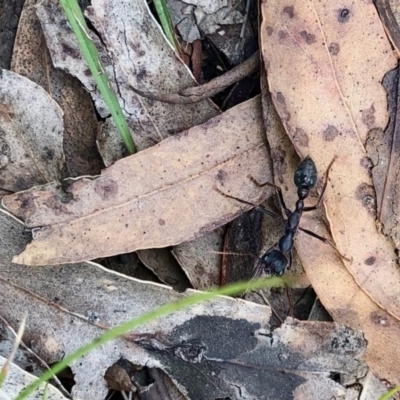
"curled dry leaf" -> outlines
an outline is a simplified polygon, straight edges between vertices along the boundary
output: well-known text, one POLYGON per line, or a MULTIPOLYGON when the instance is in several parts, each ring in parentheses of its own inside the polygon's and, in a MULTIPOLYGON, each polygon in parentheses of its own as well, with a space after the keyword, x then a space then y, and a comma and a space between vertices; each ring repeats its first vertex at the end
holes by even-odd
POLYGON ((375 220, 375 195, 368 167, 369 163, 364 147, 368 132, 373 129, 384 129, 388 120, 386 94, 380 82, 385 72, 393 68, 396 62, 373 4, 369 1, 352 2, 342 7, 335 2, 327 1, 318 2, 306 1, 290 6, 278 0, 263 2, 262 50, 272 97, 288 133, 300 154, 311 155, 320 171, 324 171, 332 159, 336 157, 330 176, 330 181, 324 197, 324 201, 333 237, 340 252, 348 258, 343 261, 359 285, 382 307, 400 319, 400 278, 394 246, 382 235, 377 232, 375 220))
POLYGON ((59 107, 42 88, 24 77, 3 69, 0 74, 0 188, 13 192, 27 189, 35 185, 39 185, 54 180, 61 179, 61 169, 64 159, 62 150, 63 134, 63 127, 62 112, 59 107))
POLYGON ((165 247, 195 238, 229 221, 245 209, 242 204, 227 198, 216 191, 217 187, 234 196, 256 202, 262 199, 265 193, 246 177, 250 175, 259 181, 271 180, 263 137, 264 131, 259 98, 255 98, 232 109, 204 124, 170 138, 151 148, 119 161, 104 171, 100 178, 76 180, 64 193, 60 188, 52 190, 47 187, 3 197, 3 205, 16 215, 24 219, 28 227, 43 227, 34 231, 34 240, 24 253, 15 258, 15 262, 30 265, 41 265, 73 262, 129 252, 139 249, 165 247))
POLYGON ((97 119, 90 95, 82 86, 78 80, 60 69, 54 68, 36 12, 35 4, 38 0, 28 0, 24 2, 24 7, 19 20, 17 34, 14 45, 11 69, 15 72, 29 79, 42 87, 49 95, 63 109, 64 133, 63 148, 66 160, 66 168, 68 176, 97 175, 102 167, 99 155, 95 150, 95 137, 98 127, 97 119))

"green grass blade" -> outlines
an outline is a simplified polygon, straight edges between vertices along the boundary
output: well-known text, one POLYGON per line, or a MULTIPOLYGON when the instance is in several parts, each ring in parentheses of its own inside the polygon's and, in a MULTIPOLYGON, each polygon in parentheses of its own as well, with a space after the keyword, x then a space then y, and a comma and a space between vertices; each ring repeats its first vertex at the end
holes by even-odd
POLYGON ((379 400, 388 400, 392 398, 400 389, 400 385, 397 386, 379 398, 379 400))
POLYGON ((241 282, 226 286, 222 288, 208 292, 204 292, 192 295, 178 301, 167 304, 114 328, 111 329, 98 338, 69 355, 42 375, 34 382, 26 387, 18 396, 15 400, 23 400, 37 389, 42 383, 47 381, 54 375, 60 372, 79 358, 93 350, 97 347, 157 318, 167 315, 182 309, 214 298, 220 295, 235 295, 250 290, 256 290, 265 287, 275 287, 284 285, 285 281, 281 278, 275 277, 261 279, 250 282, 241 282))
POLYGON ((73 31, 76 36, 83 55, 88 65, 99 90, 105 102, 109 109, 115 123, 120 133, 126 147, 130 154, 136 153, 136 149, 134 144, 126 121, 116 96, 111 86, 108 78, 103 67, 96 48, 88 33, 88 29, 84 17, 76 0, 59 0, 62 6, 73 31))
POLYGON ((177 53, 179 51, 179 44, 176 38, 174 28, 167 5, 165 0, 153 0, 154 5, 162 26, 164 32, 167 38, 177 53))

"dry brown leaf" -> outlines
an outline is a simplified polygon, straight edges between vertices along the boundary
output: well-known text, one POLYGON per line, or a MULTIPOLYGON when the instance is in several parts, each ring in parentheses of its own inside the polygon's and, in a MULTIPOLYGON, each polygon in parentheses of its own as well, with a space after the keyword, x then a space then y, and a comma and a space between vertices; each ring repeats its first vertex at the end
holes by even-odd
POLYGON ((330 174, 331 180, 324 197, 324 201, 334 239, 340 252, 353 261, 344 260, 346 266, 360 286, 384 309, 400 319, 400 276, 393 244, 377 232, 375 221, 375 195, 368 167, 368 161, 364 146, 368 132, 372 129, 384 129, 388 120, 386 94, 380 82, 385 72, 394 67, 396 63, 373 4, 368 1, 352 2, 343 7, 332 1, 314 2, 310 0, 291 6, 281 1, 270 1, 263 3, 262 44, 263 55, 273 100, 289 135, 301 155, 312 155, 320 172, 324 171, 333 158, 337 157, 330 174))
POLYGON ((48 92, 51 98, 56 101, 63 111, 65 128, 63 146, 66 159, 66 165, 68 176, 94 175, 100 172, 102 164, 98 154, 95 150, 95 142, 98 126, 97 119, 90 95, 82 86, 77 79, 59 69, 53 67, 39 21, 36 15, 35 5, 39 0, 26 0, 19 22, 13 53, 11 69, 15 72, 24 76, 39 85, 48 92))
POLYGON ((172 253, 188 277, 193 287, 198 290, 208 290, 220 286, 221 264, 221 254, 217 253, 222 251, 223 238, 225 230, 223 226, 207 233, 194 241, 185 242, 174 247, 172 253))
MULTIPOLYGON (((310 281, 319 298, 336 322, 349 326, 353 329, 361 330, 369 343, 364 358, 373 371, 381 379, 385 379, 396 385, 400 380, 400 368, 396 360, 400 357, 400 348, 399 344, 400 332, 400 322, 377 305, 355 282, 353 277, 343 265, 342 261, 331 247, 321 241, 299 232, 296 242, 296 249, 301 259, 310 281)), ((299 160, 292 147, 288 137, 278 130, 273 134, 268 131, 268 139, 273 157, 274 171, 280 171, 276 184, 282 184, 283 194, 287 205, 292 209, 297 199, 293 176, 299 160)), ((326 238, 330 238, 322 210, 303 214, 300 226, 310 230, 326 238)), ((271 106, 271 101, 268 96, 264 96, 263 101, 267 109, 271 106)), ((311 205, 316 203, 317 197, 312 197, 306 204, 311 205)), ((322 179, 321 172, 318 176, 322 179)))
POLYGON ((398 155, 398 151, 400 144, 400 131, 398 126, 399 100, 399 68, 396 68, 385 75, 383 83, 388 93, 390 120, 388 125, 384 132, 380 130, 374 130, 369 133, 366 146, 373 165, 372 173, 377 199, 377 212, 380 223, 381 221, 384 233, 392 238, 397 248, 400 248, 400 203, 398 200, 398 189, 400 182, 399 178, 400 162, 398 155))
POLYGON ((119 161, 104 171, 100 177, 92 180, 84 179, 75 181, 66 192, 40 189, 3 197, 3 205, 13 213, 24 219, 29 227, 43 227, 34 231, 34 240, 23 254, 15 258, 16 262, 28 265, 41 265, 73 262, 129 252, 138 249, 165 247, 195 238, 227 222, 246 208, 242 204, 227 198, 216 191, 216 186, 237 197, 259 202, 265 193, 247 178, 248 174, 260 181, 270 180, 266 150, 263 140, 264 129, 258 97, 232 109, 206 123, 170 138, 151 148, 119 161))
POLYGON ((17 74, 4 70, 0 74, 0 188, 13 192, 27 189, 35 185, 43 184, 49 181, 61 179, 61 170, 64 160, 62 149, 63 129, 62 111, 59 107, 40 86, 17 74))
POLYGON ((139 250, 136 252, 141 262, 156 275, 161 282, 172 287, 175 291, 182 292, 191 287, 189 280, 172 254, 169 248, 160 248, 158 249, 139 250))
MULTIPOLYGON (((121 106, 127 119, 135 144, 139 150, 150 147, 166 138, 172 133, 180 132, 205 121, 220 112, 207 100, 197 104, 181 105, 168 104, 143 98, 132 92, 131 87, 146 91, 154 89, 174 92, 195 85, 189 70, 177 57, 148 8, 146 2, 136 1, 128 4, 117 0, 96 0, 91 2, 92 6, 87 8, 86 13, 96 30, 96 34, 91 35, 96 44, 105 69, 119 98, 121 106)), ((98 112, 105 118, 110 114, 96 88, 95 83, 81 55, 77 41, 58 2, 54 0, 44 0, 36 8, 51 54, 54 65, 77 77, 92 95, 98 112)), ((114 149, 118 149, 114 142, 121 142, 119 135, 113 123, 107 120, 103 128, 102 140, 103 150, 107 153, 114 149), (114 144, 108 148, 108 141, 114 144)), ((108 162, 122 158, 119 150, 105 156, 108 162)))

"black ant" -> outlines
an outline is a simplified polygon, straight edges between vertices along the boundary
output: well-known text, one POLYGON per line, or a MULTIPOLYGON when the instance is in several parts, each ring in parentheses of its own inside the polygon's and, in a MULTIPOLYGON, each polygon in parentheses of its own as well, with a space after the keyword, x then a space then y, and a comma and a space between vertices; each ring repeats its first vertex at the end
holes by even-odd
MULTIPOLYGON (((298 199, 296 203, 294 212, 288 209, 285 203, 282 192, 280 187, 268 182, 260 184, 253 180, 259 187, 268 186, 276 188, 278 195, 280 205, 285 212, 286 216, 284 220, 284 233, 280 240, 268 249, 261 258, 259 267, 254 277, 255 278, 259 276, 263 270, 267 273, 280 276, 284 274, 285 270, 290 268, 292 264, 294 240, 295 235, 298 229, 330 245, 337 251, 334 245, 327 239, 322 237, 311 231, 299 227, 300 220, 303 212, 307 212, 317 209, 321 201, 327 186, 329 173, 335 158, 332 160, 327 169, 325 181, 321 194, 317 202, 314 206, 308 207, 304 207, 304 201, 309 195, 309 191, 314 188, 317 182, 317 170, 314 162, 308 155, 298 166, 294 175, 294 182, 297 188, 298 199)), ((260 206, 226 194, 216 189, 222 194, 227 197, 234 199, 240 202, 254 207, 265 214, 282 221, 282 218, 270 211, 260 206)))

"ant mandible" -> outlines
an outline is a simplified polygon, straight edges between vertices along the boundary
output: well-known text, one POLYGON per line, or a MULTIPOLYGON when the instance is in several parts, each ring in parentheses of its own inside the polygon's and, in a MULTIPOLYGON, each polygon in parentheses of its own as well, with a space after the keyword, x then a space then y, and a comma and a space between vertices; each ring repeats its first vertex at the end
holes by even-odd
MULTIPOLYGON (((260 184, 253 180, 259 187, 269 186, 273 187, 277 190, 280 205, 285 212, 286 216, 284 220, 284 233, 277 243, 270 247, 261 258, 260 267, 255 274, 254 278, 258 277, 263 270, 267 273, 280 276, 284 274, 285 270, 290 268, 292 264, 294 240, 295 235, 298 229, 332 246, 336 250, 335 246, 328 240, 311 231, 299 227, 300 220, 303 212, 307 212, 317 209, 321 201, 327 186, 329 173, 335 158, 332 160, 327 169, 324 185, 320 196, 317 202, 314 206, 308 207, 304 207, 304 201, 309 195, 309 191, 314 188, 317 182, 317 170, 314 162, 308 155, 298 166, 294 175, 294 182, 297 188, 297 192, 298 200, 296 201, 295 210, 291 211, 286 205, 283 196, 282 191, 280 187, 268 182, 260 184)), ((260 206, 226 194, 218 190, 222 194, 227 197, 234 199, 240 202, 254 207, 265 214, 282 221, 282 218, 270 211, 260 206)))

